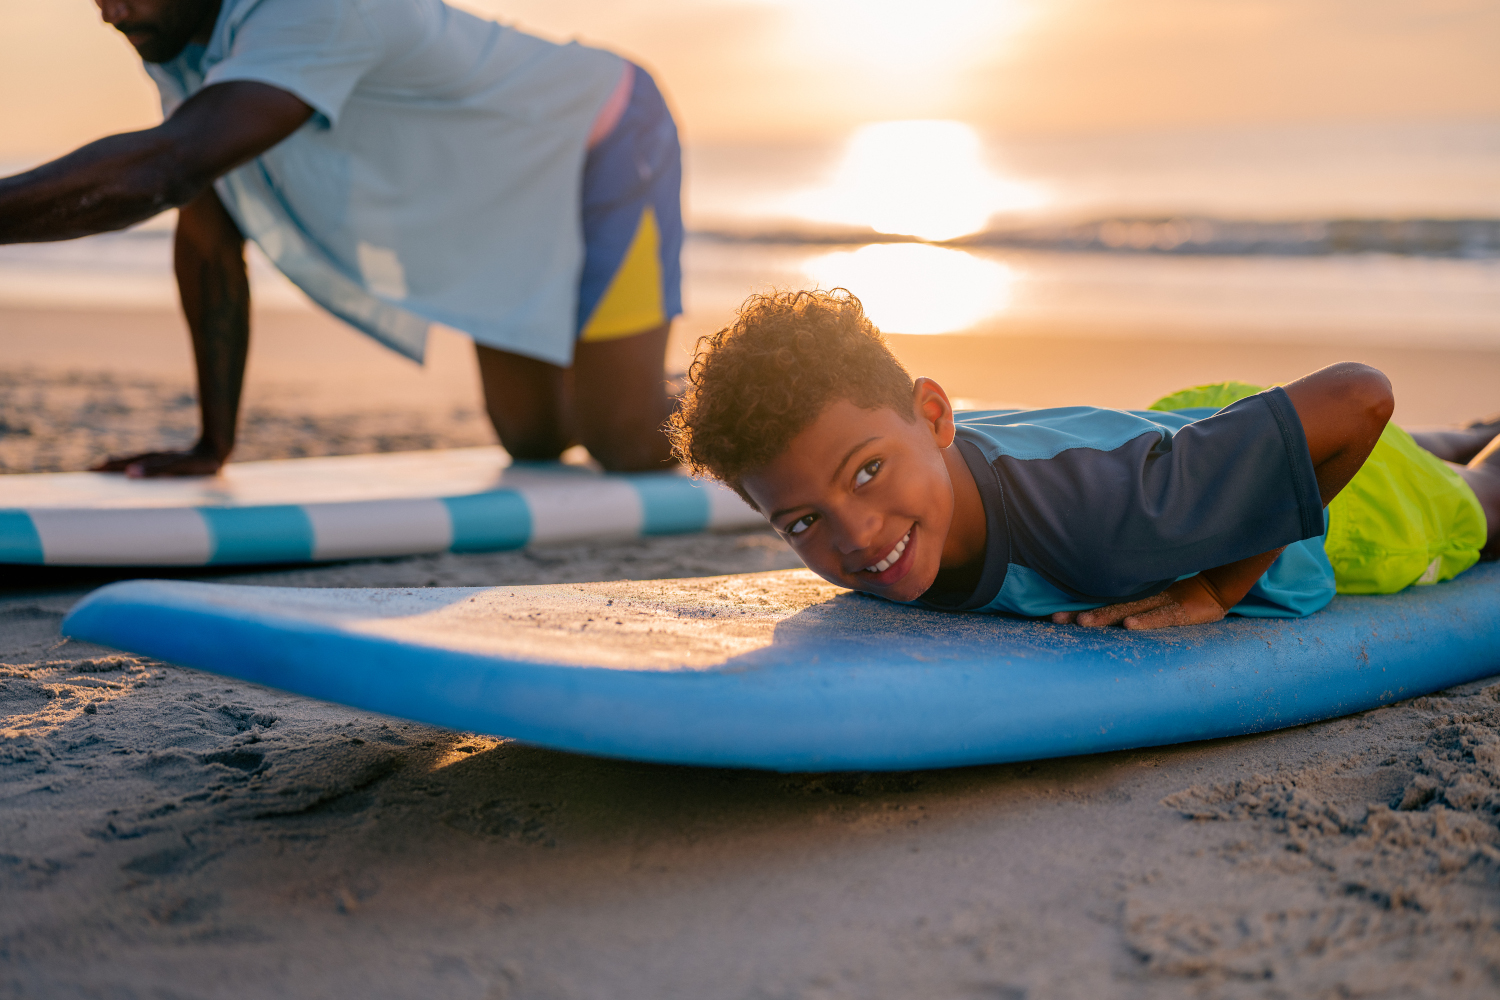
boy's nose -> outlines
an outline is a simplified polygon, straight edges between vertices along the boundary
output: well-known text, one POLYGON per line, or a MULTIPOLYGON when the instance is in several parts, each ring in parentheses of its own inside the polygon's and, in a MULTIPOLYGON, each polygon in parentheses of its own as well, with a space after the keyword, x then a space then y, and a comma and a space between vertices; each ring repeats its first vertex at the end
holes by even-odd
POLYGON ((835 534, 835 546, 840 555, 847 556, 856 554, 868 549, 877 539, 879 526, 877 518, 862 519, 859 523, 841 523, 839 531, 835 534))

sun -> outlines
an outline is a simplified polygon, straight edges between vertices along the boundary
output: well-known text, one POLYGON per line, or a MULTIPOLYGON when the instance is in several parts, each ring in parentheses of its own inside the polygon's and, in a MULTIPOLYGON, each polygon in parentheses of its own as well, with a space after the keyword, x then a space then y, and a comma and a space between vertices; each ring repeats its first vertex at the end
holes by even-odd
POLYGON ((1040 188, 997 176, 985 165, 981 140, 972 126, 950 119, 874 122, 857 129, 847 142, 843 157, 826 186, 792 195, 785 208, 798 217, 853 226, 866 226, 880 233, 908 235, 931 241, 942 241, 978 231, 997 213, 1035 208, 1046 200, 1040 188))

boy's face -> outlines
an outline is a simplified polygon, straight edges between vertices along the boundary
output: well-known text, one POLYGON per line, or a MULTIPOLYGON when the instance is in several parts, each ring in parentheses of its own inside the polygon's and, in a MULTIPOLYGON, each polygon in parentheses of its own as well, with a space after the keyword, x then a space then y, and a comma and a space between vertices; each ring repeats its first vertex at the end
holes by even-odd
POLYGON ((833 401, 774 461, 741 479, 741 486, 810 569, 831 583, 901 601, 913 600, 931 586, 942 564, 954 515, 954 489, 945 450, 954 440, 953 412, 943 390, 929 379, 918 379, 914 392, 915 421, 889 408, 866 410, 844 400, 833 401))

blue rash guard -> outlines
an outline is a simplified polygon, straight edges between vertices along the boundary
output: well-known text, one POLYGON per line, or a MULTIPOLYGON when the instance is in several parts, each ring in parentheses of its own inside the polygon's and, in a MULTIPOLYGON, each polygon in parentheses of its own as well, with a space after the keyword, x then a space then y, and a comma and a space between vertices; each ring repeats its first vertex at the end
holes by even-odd
POLYGON ((959 412, 956 443, 977 483, 987 517, 987 546, 983 566, 944 572, 918 602, 932 608, 1039 616, 1134 600, 1156 594, 1176 580, 1285 545, 1286 549, 1232 612, 1250 617, 1301 617, 1324 607, 1335 595, 1334 574, 1323 548, 1325 515, 1301 421, 1283 390, 1275 387, 1219 410, 1127 411, 1089 407, 959 412))

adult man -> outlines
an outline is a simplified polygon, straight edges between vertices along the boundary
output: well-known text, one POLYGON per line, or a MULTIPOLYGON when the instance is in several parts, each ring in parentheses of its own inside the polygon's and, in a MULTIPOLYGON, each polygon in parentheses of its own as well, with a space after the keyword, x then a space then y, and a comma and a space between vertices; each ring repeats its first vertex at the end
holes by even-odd
POLYGON ((0 180, 0 243, 59 240, 119 229, 176 206, 175 269, 197 363, 203 434, 194 449, 110 459, 96 468, 139 476, 213 474, 232 451, 249 334, 249 291, 243 256, 243 239, 252 238, 281 270, 319 304, 392 348, 420 360, 429 324, 442 323, 474 338, 488 411, 504 446, 518 459, 552 459, 577 440, 611 470, 650 469, 670 461, 660 427, 670 408, 662 371, 669 323, 680 310, 680 157, 675 126, 650 76, 614 54, 573 44, 557 45, 447 7, 441 0, 96 0, 103 17, 135 46, 161 93, 165 119, 157 128, 107 137, 29 172, 0 180))

